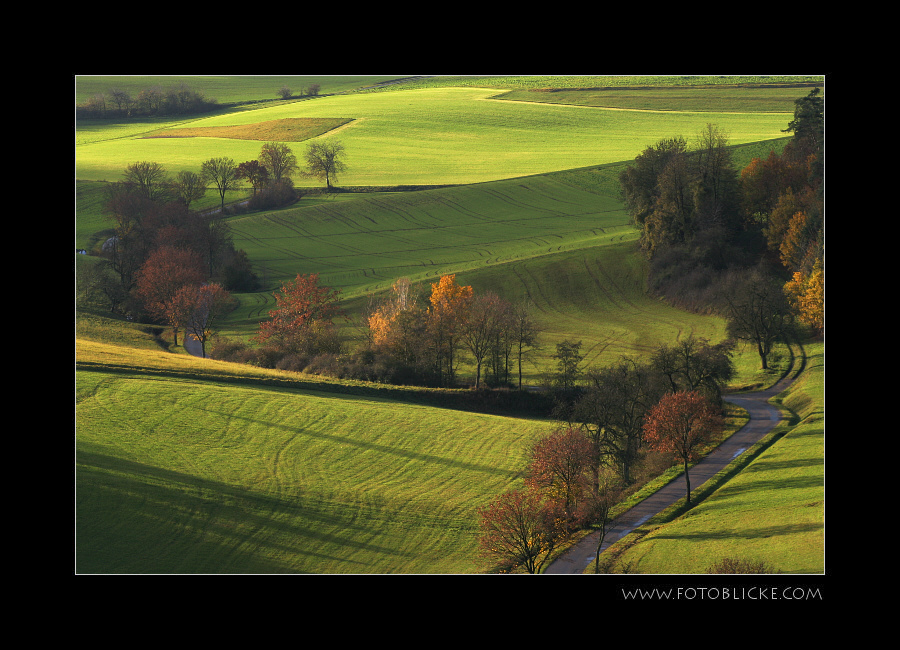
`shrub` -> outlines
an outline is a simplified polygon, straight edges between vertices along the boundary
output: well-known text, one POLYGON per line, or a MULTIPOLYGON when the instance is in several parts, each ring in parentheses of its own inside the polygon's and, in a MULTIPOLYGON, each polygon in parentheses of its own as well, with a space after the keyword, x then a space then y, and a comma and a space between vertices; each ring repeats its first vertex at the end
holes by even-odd
POLYGON ((267 187, 254 194, 249 201, 248 206, 251 210, 261 210, 272 209, 284 206, 289 205, 299 198, 299 194, 290 179, 285 178, 279 181, 274 182, 267 187))
POLYGON ((720 560, 709 567, 706 572, 708 574, 772 574, 778 572, 764 562, 750 559, 726 557, 720 560))

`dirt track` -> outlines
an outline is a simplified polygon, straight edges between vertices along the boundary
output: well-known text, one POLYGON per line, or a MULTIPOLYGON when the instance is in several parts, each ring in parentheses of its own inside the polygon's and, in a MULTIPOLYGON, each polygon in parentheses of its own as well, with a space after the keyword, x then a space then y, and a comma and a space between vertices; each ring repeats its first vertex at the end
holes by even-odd
MULTIPOLYGON (((780 422, 780 412, 767 401, 784 390, 791 382, 792 378, 784 378, 769 390, 725 396, 725 400, 746 409, 750 415, 750 420, 742 429, 733 435, 702 461, 690 469, 691 487, 695 489, 703 484, 775 427, 780 422)), ((685 496, 685 482, 683 476, 679 476, 660 490, 617 518, 604 540, 601 552, 655 515, 685 496)), ((543 574, 582 574, 589 564, 595 561, 599 534, 595 533, 586 537, 549 566, 543 574)))

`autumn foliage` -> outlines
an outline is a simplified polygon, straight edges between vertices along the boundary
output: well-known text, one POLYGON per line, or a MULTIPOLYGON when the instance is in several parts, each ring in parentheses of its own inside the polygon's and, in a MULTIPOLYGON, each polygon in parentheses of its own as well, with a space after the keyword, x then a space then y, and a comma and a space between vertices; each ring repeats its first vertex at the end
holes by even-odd
POLYGON ((274 344, 284 350, 305 351, 315 350, 320 340, 332 333, 335 318, 343 315, 343 311, 337 306, 341 291, 319 285, 319 274, 306 275, 298 274, 295 280, 284 283, 280 292, 273 295, 276 302, 276 308, 270 312, 270 318, 260 323, 256 340, 262 343, 274 344))
POLYGON ((798 314, 801 321, 809 325, 821 333, 824 329, 824 270, 818 264, 809 276, 799 271, 793 274, 792 280, 785 285, 785 292, 792 306, 798 314))
POLYGON ((172 325, 176 346, 181 317, 172 303, 174 296, 182 287, 198 285, 206 279, 203 259, 191 249, 169 246, 163 246, 152 251, 136 275, 136 295, 143 301, 144 307, 151 316, 172 325))
POLYGON ((554 432, 533 445, 531 451, 531 459, 526 476, 526 485, 534 489, 542 491, 547 497, 559 503, 567 518, 574 519, 578 505, 591 490, 595 451, 595 447, 589 437, 578 429, 569 427, 554 432))
POLYGON ((428 324, 436 354, 437 373, 446 383, 451 383, 455 375, 456 367, 456 353, 459 342, 458 337, 465 318, 465 312, 472 299, 473 291, 472 286, 461 286, 456 283, 455 275, 445 275, 440 278, 439 282, 433 284, 430 299, 431 306, 428 312, 428 324))
POLYGON ((688 471, 689 463, 696 459, 698 449, 715 435, 721 432, 724 426, 724 421, 719 410, 706 398, 696 391, 680 391, 666 394, 650 411, 644 422, 644 440, 652 449, 665 452, 672 452, 683 462, 687 491, 686 500, 690 504, 690 481, 688 471))
POLYGON ((530 574, 539 573, 551 554, 565 537, 565 526, 554 503, 546 499, 539 491, 532 489, 507 491, 489 504, 479 510, 480 524, 479 547, 479 557, 490 569, 500 565, 507 571, 523 570, 530 574))

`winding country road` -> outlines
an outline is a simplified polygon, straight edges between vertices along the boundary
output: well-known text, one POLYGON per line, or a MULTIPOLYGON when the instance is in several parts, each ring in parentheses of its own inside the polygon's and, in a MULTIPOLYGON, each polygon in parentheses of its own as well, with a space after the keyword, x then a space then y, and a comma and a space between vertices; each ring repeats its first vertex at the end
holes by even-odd
MULTIPOLYGON (((704 459, 690 469, 691 486, 695 489, 711 478, 773 429, 781 421, 781 415, 775 407, 768 403, 770 399, 784 390, 793 380, 787 376, 769 390, 724 396, 725 400, 747 410, 750 418, 747 424, 725 441, 704 459)), ((603 542, 601 552, 655 515, 685 496, 685 484, 683 476, 678 476, 660 490, 615 519, 603 542)), ((589 564, 595 560, 599 533, 593 533, 583 539, 550 565, 543 574, 582 574, 589 564)))
POLYGON ((183 339, 182 343, 185 350, 193 356, 199 357, 203 358, 203 353, 201 343, 185 331, 183 334, 183 339))

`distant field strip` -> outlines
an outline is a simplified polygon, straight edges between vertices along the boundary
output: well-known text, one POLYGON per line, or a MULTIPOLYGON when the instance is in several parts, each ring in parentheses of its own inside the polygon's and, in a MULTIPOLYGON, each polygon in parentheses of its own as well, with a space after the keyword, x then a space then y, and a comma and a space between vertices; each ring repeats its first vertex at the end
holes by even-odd
POLYGON ((143 137, 150 138, 176 138, 209 137, 247 140, 299 142, 334 130, 352 121, 348 119, 285 118, 283 119, 250 124, 216 127, 177 128, 151 132, 143 137))
MULTIPOLYGON (((782 137, 792 113, 658 112, 619 111, 527 102, 483 101, 503 89, 440 88, 326 97, 187 121, 140 124, 125 128, 92 126, 76 140, 76 178, 86 180, 117 180, 128 165, 139 160, 157 161, 172 172, 184 170, 198 171, 203 160, 226 155, 238 162, 258 158, 259 142, 228 137, 150 138, 143 136, 175 127, 201 133, 253 132, 257 124, 276 124, 284 120, 355 120, 354 127, 341 132, 339 136, 347 151, 347 169, 338 182, 348 186, 430 185, 475 183, 633 159, 641 150, 663 138, 681 135, 690 140, 710 122, 718 125, 734 145, 782 137)), ((297 155, 306 138, 299 134, 286 141, 297 144, 297 155)), ((312 179, 296 178, 297 185, 314 186, 322 184, 312 179)))

